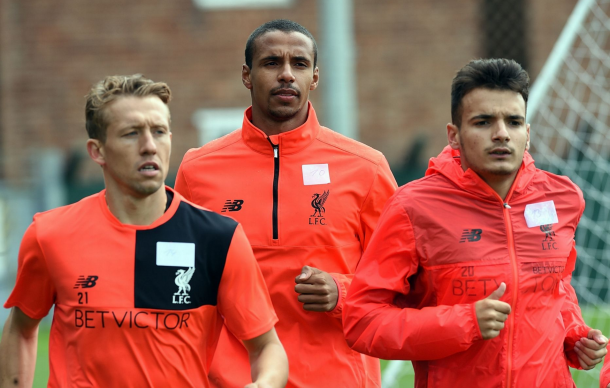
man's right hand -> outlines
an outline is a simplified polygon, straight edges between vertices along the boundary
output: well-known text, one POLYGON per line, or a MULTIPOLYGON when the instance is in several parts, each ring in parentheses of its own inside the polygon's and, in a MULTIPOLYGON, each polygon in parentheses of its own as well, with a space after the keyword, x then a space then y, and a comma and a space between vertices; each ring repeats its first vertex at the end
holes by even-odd
POLYGON ((499 300, 503 295, 506 290, 506 285, 503 281, 498 288, 490 295, 486 298, 475 302, 475 309, 478 323, 482 338, 486 340, 494 338, 498 336, 500 332, 504 327, 504 323, 507 319, 511 311, 511 306, 507 303, 503 302, 499 300))

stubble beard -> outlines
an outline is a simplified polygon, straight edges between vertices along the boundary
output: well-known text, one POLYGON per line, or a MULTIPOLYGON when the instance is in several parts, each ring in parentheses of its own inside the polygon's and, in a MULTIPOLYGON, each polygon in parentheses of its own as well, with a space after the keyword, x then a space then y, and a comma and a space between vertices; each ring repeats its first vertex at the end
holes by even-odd
POLYGON ((292 118, 297 114, 299 110, 295 108, 293 108, 289 106, 280 106, 282 107, 272 108, 270 107, 268 110, 269 115, 279 121, 284 121, 288 120, 292 118))
POLYGON ((155 193, 164 186, 164 182, 132 182, 129 186, 134 193, 141 198, 149 196, 155 193))
MULTIPOLYGON (((496 176, 500 177, 513 175, 520 169, 521 163, 517 164, 515 167, 503 166, 494 167, 490 168, 484 167, 479 168, 468 161, 468 154, 466 153, 460 138, 460 153, 462 158, 467 162, 468 168, 472 169, 475 172, 480 176, 496 176)), ((511 155, 513 155, 515 151, 512 147, 508 147, 511 151, 511 155)))

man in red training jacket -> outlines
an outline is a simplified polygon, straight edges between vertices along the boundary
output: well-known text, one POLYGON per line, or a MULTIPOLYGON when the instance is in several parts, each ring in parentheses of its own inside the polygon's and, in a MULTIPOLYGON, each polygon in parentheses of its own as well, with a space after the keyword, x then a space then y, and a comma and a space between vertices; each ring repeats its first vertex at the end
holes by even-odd
POLYGON ((452 86, 452 123, 447 125, 448 147, 431 160, 425 177, 401 187, 387 203, 371 241, 357 269, 344 309, 344 325, 347 341, 354 349, 380 358, 413 360, 417 387, 545 387, 574 386, 568 366, 590 369, 604 357, 607 340, 599 330, 592 330, 584 323, 570 279, 575 263, 574 233, 585 207, 581 190, 567 178, 536 169, 529 153, 529 125, 525 122, 529 77, 517 62, 505 59, 473 60, 457 73, 452 86))

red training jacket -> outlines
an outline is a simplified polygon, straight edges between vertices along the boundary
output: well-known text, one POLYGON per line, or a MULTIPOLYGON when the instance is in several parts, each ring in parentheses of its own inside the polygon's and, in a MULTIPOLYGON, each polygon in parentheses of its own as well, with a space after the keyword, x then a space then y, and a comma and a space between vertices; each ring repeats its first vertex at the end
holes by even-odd
MULTIPOLYGON (((355 269, 370 239, 384 205, 397 186, 384 155, 373 149, 321 126, 310 103, 308 117, 304 124, 290 131, 268 137, 251 123, 251 107, 246 111, 242 128, 186 154, 178 172, 175 189, 194 202, 234 218, 243 225, 268 287, 279 321, 276 326, 277 333, 287 352, 290 370, 287 388, 302 387, 370 388, 380 386, 379 360, 352 351, 344 339, 341 316, 345 297, 355 269), (313 266, 332 275, 338 287, 339 299, 335 309, 329 313, 305 311, 294 290, 296 277, 304 265, 313 266)), ((214 386, 221 388, 245 386, 251 379, 247 353, 241 343, 224 329, 210 371, 210 380, 214 386)))
POLYGON ((417 387, 575 387, 568 366, 580 367, 572 345, 590 330, 583 321, 574 291, 570 282, 576 259, 574 232, 584 209, 583 194, 569 179, 536 169, 532 157, 527 153, 505 201, 472 170, 462 171, 458 152, 446 147, 439 157, 431 159, 426 177, 403 186, 387 203, 371 241, 357 269, 344 309, 344 327, 347 341, 356 350, 379 358, 413 360, 417 387), (488 296, 504 281, 508 287, 501 300, 510 304, 512 311, 499 336, 490 340, 482 340, 475 312, 475 302, 488 296))

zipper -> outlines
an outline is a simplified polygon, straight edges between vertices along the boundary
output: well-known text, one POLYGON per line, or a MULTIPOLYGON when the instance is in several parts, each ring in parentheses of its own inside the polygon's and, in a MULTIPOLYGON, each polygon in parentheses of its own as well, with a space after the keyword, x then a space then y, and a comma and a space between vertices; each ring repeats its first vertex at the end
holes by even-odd
POLYGON ((268 136, 267 139, 271 145, 273 149, 274 161, 274 169, 273 192, 273 198, 272 221, 272 229, 273 239, 276 240, 279 238, 278 235, 278 192, 279 170, 279 144, 273 144, 270 138, 268 136))
MULTIPOLYGON (((512 226, 510 222, 510 216, 509 211, 511 207, 506 201, 503 205, 503 210, 504 220, 507 232, 508 246, 513 275, 513 285, 511 299, 511 305, 513 309, 515 309, 517 296, 517 291, 519 288, 518 272, 516 259, 516 255, 514 243, 514 238, 512 226)), ((512 353, 514 329, 514 310, 509 318, 509 325, 507 355, 507 361, 508 365, 507 372, 507 382, 506 387, 510 388, 511 384, 512 366, 512 353)))

